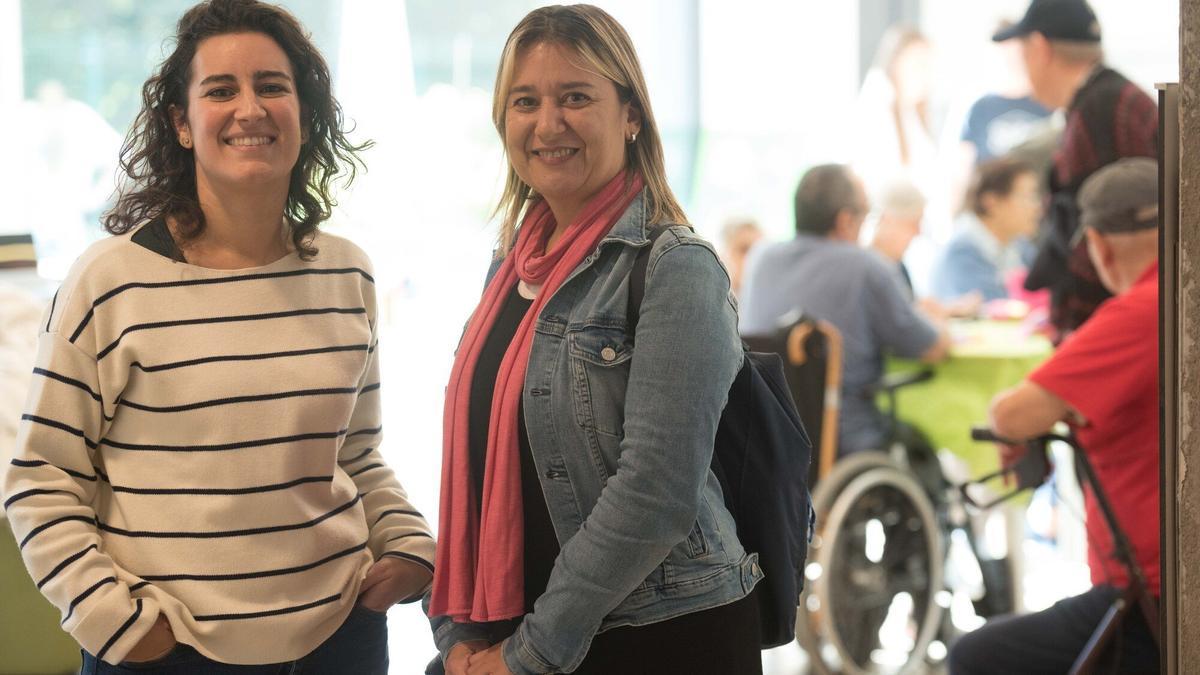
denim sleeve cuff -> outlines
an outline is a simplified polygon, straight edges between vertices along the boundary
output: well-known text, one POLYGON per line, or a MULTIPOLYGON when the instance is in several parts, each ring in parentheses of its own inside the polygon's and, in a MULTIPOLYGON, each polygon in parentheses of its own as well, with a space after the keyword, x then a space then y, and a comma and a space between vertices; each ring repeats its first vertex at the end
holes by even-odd
POLYGON ((522 625, 511 637, 503 641, 501 648, 501 655, 506 665, 513 675, 536 675, 555 672, 559 670, 554 666, 546 663, 532 650, 525 639, 522 625))
POLYGON ((489 641, 487 627, 479 624, 454 622, 447 617, 445 621, 436 627, 434 631, 434 639, 435 645, 444 660, 451 648, 462 642, 477 640, 489 641))

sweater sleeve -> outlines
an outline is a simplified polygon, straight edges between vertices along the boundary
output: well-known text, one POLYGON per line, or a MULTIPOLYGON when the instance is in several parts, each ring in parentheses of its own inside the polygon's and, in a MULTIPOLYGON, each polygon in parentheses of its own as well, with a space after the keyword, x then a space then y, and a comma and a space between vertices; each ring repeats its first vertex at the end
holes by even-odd
POLYGON ((95 455, 105 427, 104 404, 115 405, 114 401, 104 401, 96 358, 55 332, 41 333, 32 386, 18 434, 13 460, 5 473, 3 483, 4 506, 26 567, 38 588, 62 613, 64 629, 88 652, 109 663, 118 664, 152 626, 160 611, 153 598, 133 598, 127 581, 131 577, 100 549, 97 515, 92 505, 99 481, 106 478, 95 466, 95 455))
MULTIPOLYGON (((379 450, 382 439, 381 391, 377 321, 372 326, 372 336, 367 365, 358 384, 359 394, 338 459, 339 465, 354 481, 361 495, 369 532, 369 548, 376 559, 387 556, 396 557, 421 565, 432 573, 435 556, 435 540, 423 515, 410 503, 406 492, 384 460, 379 450)), ((419 593, 405 602, 420 600, 419 593)), ((368 310, 374 318, 374 307, 368 310)))

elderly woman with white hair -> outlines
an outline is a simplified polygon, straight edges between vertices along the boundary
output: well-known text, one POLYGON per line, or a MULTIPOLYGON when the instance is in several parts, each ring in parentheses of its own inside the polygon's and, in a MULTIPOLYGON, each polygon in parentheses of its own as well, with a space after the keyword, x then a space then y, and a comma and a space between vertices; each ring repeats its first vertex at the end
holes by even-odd
POLYGON ((917 187, 908 180, 896 180, 889 184, 878 199, 879 213, 870 242, 870 248, 895 266, 899 279, 911 301, 914 296, 912 280, 903 258, 911 243, 921 232, 921 224, 924 218, 927 200, 917 187))

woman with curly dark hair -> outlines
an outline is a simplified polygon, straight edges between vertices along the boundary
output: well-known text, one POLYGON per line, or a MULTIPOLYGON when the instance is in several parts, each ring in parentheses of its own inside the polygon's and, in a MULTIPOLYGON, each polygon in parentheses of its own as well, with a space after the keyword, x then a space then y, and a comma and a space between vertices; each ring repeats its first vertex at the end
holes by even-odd
POLYGON ((28 569, 45 596, 62 611, 64 627, 83 647, 84 672, 191 672, 386 672, 387 664, 386 608, 420 596, 431 582, 435 545, 428 527, 382 459, 375 289, 369 260, 354 244, 316 230, 332 209, 331 182, 343 172, 352 178, 360 149, 347 140, 326 64, 296 20, 278 7, 250 0, 214 0, 192 7, 179 22, 174 50, 144 87, 144 106, 121 153, 127 183, 104 223, 114 237, 95 245, 77 261, 43 320, 35 378, 14 457, 3 482, 4 504, 28 569))

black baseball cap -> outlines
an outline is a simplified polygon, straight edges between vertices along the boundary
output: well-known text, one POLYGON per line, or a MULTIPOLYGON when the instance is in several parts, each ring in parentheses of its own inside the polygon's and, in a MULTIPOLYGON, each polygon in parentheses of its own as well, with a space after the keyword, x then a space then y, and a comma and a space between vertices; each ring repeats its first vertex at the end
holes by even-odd
POLYGON ((1025 14, 1019 22, 994 34, 993 41, 1000 42, 1016 37, 1021 37, 1037 32, 1052 40, 1066 40, 1084 42, 1100 42, 1101 38, 1100 28, 1096 15, 1086 0, 1032 0, 1025 14))

